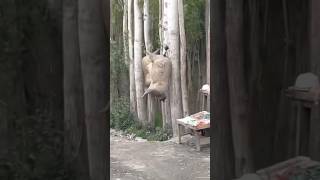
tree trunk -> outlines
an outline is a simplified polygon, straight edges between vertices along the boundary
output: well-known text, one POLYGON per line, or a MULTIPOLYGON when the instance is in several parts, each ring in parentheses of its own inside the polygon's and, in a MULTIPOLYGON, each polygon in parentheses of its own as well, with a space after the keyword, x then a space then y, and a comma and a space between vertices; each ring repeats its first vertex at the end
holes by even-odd
POLYGON ((144 0, 143 12, 144 16, 143 21, 144 19, 144 37, 146 50, 149 52, 153 51, 152 50, 151 33, 150 35, 151 26, 150 9, 149 0, 144 0))
POLYGON ((210 83, 210 0, 206 0, 206 10, 205 8, 206 14, 205 20, 206 34, 206 68, 206 76, 207 80, 206 81, 209 85, 210 83))
POLYGON ((71 167, 75 175, 76 179, 83 180, 89 179, 88 156, 85 129, 85 116, 84 112, 83 89, 80 60, 78 33, 78 5, 77 0, 65 0, 63 6, 63 45, 64 53, 63 58, 64 76, 63 80, 64 88, 64 128, 65 136, 64 143, 66 167, 71 167))
MULTIPOLYGON (((207 77, 206 83, 210 85, 210 0, 206 0, 206 32, 206 79, 207 77)), ((207 110, 210 111, 210 96, 208 96, 207 103, 207 110)))
POLYGON ((188 97, 187 80, 187 76, 186 71, 187 73, 186 56, 186 38, 185 34, 184 17, 184 11, 183 0, 178 0, 178 6, 179 18, 180 38, 180 59, 181 67, 180 71, 181 77, 181 86, 183 114, 184 117, 188 115, 189 115, 188 97))
POLYGON ((85 1, 87 0, 79 0, 79 37, 81 66, 83 81, 85 112, 85 120, 87 133, 89 168, 90 180, 104 180, 108 178, 107 171, 107 164, 108 160, 107 151, 107 119, 106 112, 103 111, 108 104, 108 99, 107 99, 109 92, 107 87, 108 77, 107 67, 108 65, 108 58, 106 55, 108 51, 107 44, 106 33, 104 27, 103 2, 100 0, 85 1))
POLYGON ((163 0, 162 3, 162 39, 163 37, 162 46, 162 51, 164 54, 164 48, 167 44, 168 46, 168 11, 169 13, 168 5, 170 2, 170 0, 163 0))
POLYGON ((245 173, 251 172, 253 171, 252 156, 250 143, 249 136, 249 121, 248 96, 247 91, 245 85, 246 85, 244 71, 244 62, 243 37, 243 0, 227 0, 226 24, 227 54, 228 73, 230 97, 231 117, 233 140, 235 155, 235 166, 236 176, 238 177, 245 173))
POLYGON ((127 45, 128 39, 128 0, 124 0, 123 3, 124 4, 123 9, 123 39, 124 61, 127 66, 129 65, 128 54, 128 43, 127 45))
MULTIPOLYGON (((144 38, 146 50, 147 52, 151 52, 152 50, 151 34, 150 33, 151 24, 150 19, 151 21, 150 14, 150 9, 149 0, 144 0, 144 7, 143 5, 144 16, 143 21, 144 19, 144 38)), ((149 94, 148 93, 147 100, 148 118, 148 122, 151 127, 153 127, 155 123, 154 124, 155 110, 155 105, 154 98, 149 94)))
POLYGON ((169 51, 168 56, 172 63, 171 83, 170 104, 175 106, 171 106, 171 114, 173 133, 174 136, 177 136, 178 131, 176 123, 176 119, 178 119, 182 117, 183 116, 182 111, 182 105, 181 88, 180 69, 179 42, 179 37, 178 4, 178 0, 170 0, 170 2, 167 2, 168 13, 167 16, 170 17, 170 22, 168 19, 168 46, 169 48, 168 53, 169 51))
POLYGON ((113 13, 112 15, 113 5, 113 1, 115 0, 110 0, 109 4, 110 2, 110 15, 109 19, 110 23, 110 41, 111 41, 115 40, 112 38, 114 37, 113 34, 114 34, 113 31, 113 25, 112 27, 113 23, 112 21, 113 13))
POLYGON ((163 10, 162 6, 163 6, 162 0, 159 0, 159 29, 158 27, 159 31, 159 35, 160 49, 160 54, 162 54, 162 50, 161 46, 163 41, 162 32, 162 16, 163 10))
POLYGON ((136 107, 136 99, 135 80, 134 62, 133 47, 133 10, 133 0, 128 0, 128 39, 129 55, 129 59, 130 65, 129 69, 130 83, 130 112, 135 115, 136 115, 137 108, 136 107))
POLYGON ((139 5, 139 0, 134 0, 134 65, 135 75, 136 91, 137 107, 138 119, 144 124, 148 123, 147 122, 147 114, 146 110, 147 108, 146 101, 142 96, 144 92, 144 80, 142 68, 142 51, 143 41, 142 34, 143 36, 142 27, 142 14, 139 5))
POLYGON ((234 178, 234 157, 233 150, 230 111, 228 78, 226 56, 225 21, 225 0, 212 0, 213 33, 213 39, 214 43, 212 48, 213 50, 211 56, 213 60, 213 81, 215 84, 213 87, 212 100, 212 104, 218 104, 212 107, 215 121, 213 124, 213 128, 212 130, 213 134, 212 138, 214 143, 213 150, 213 172, 214 179, 225 179, 225 180, 234 178))
MULTIPOLYGON (((166 45, 168 36, 166 35, 167 33, 167 13, 168 9, 166 8, 168 3, 167 2, 166 0, 160 0, 159 2, 159 6, 161 5, 159 14, 161 14, 161 17, 159 17, 159 21, 161 18, 159 32, 161 38, 160 39, 161 46, 160 51, 161 54, 164 54, 164 46, 166 45)), ((164 100, 166 101, 161 102, 162 113, 163 127, 168 130, 171 130, 171 125, 172 127, 171 120, 171 115, 170 100, 168 99, 164 100)), ((170 95, 170 86, 168 92, 170 95)), ((167 96, 170 97, 170 96, 171 95, 167 96)))

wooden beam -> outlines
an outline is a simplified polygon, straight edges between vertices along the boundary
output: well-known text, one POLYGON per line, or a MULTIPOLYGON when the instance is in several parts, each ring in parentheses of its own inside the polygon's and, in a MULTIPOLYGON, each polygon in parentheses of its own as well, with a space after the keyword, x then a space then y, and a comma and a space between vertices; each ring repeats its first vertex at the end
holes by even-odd
POLYGON ((319 12, 320 6, 320 1, 318 0, 310 0, 310 48, 311 68, 312 72, 319 76, 320 74, 320 50, 319 52, 320 46, 320 20, 319 22, 320 16, 320 10, 319 12))

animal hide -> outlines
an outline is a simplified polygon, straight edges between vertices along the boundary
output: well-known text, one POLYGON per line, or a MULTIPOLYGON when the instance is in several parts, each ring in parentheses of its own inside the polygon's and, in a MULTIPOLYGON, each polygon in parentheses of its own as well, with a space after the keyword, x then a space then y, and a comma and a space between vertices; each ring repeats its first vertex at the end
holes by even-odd
POLYGON ((149 75, 150 75, 151 80, 149 88, 144 92, 143 98, 146 94, 150 94, 157 97, 162 101, 166 99, 167 95, 167 92, 169 84, 169 80, 171 73, 171 62, 168 58, 161 55, 150 54, 149 57, 152 62, 152 65, 151 70, 149 75))
POLYGON ((151 82, 151 71, 153 62, 152 61, 150 58, 150 55, 146 55, 148 56, 143 57, 142 62, 144 76, 145 82, 145 86, 149 86, 151 82))

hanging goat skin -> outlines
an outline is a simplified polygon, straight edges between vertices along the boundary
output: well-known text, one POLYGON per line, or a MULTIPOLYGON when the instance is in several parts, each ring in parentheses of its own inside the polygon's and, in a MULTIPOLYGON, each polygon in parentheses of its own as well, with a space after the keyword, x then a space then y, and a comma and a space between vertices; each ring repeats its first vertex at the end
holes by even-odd
POLYGON ((151 82, 149 87, 145 92, 143 96, 143 98, 146 94, 150 94, 156 97, 158 97, 161 101, 165 100, 167 96, 167 92, 169 84, 169 80, 171 73, 171 62, 168 58, 161 55, 150 54, 149 57, 152 62, 152 67, 150 73, 151 82))
POLYGON ((151 75, 152 65, 153 63, 150 57, 150 55, 146 55, 148 56, 143 57, 142 62, 143 69, 144 79, 145 80, 144 84, 147 88, 151 83, 151 75))

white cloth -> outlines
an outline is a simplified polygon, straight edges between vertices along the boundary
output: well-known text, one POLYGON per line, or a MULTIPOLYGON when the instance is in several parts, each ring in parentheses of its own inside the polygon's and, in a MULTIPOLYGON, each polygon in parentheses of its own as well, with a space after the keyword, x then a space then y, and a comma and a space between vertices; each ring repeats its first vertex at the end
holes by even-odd
POLYGON ((206 94, 210 94, 210 85, 209 84, 205 84, 205 86, 204 84, 200 90, 201 92, 206 94))

